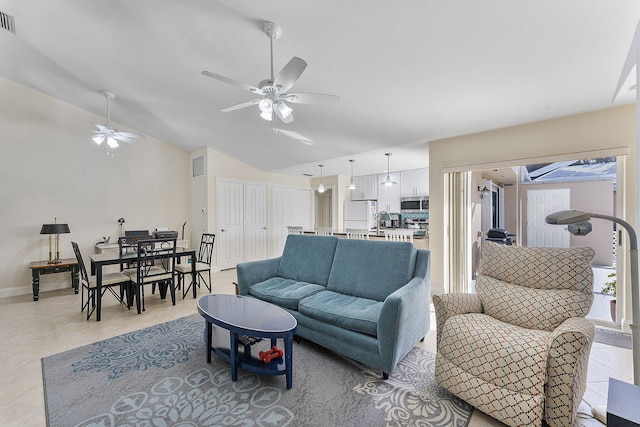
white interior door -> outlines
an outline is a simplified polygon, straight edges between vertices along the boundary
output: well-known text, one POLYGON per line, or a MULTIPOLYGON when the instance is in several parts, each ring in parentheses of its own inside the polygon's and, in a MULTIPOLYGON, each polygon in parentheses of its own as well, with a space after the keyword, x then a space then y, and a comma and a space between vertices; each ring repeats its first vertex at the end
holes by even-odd
POLYGON ((266 185, 260 184, 246 184, 244 190, 244 221, 245 225, 244 232, 244 261, 249 261, 267 259, 267 244, 268 238, 267 215, 267 189, 266 185))
POLYGON ((238 263, 243 261, 244 251, 244 183, 224 182, 220 181, 217 187, 217 201, 218 211, 217 218, 218 230, 216 239, 218 244, 218 264, 221 269, 235 268, 238 263))
POLYGON ((547 215, 558 211, 570 209, 570 189, 527 190, 527 246, 534 247, 560 247, 565 248, 570 247, 570 234, 566 231, 566 227, 546 224, 545 219, 547 215))

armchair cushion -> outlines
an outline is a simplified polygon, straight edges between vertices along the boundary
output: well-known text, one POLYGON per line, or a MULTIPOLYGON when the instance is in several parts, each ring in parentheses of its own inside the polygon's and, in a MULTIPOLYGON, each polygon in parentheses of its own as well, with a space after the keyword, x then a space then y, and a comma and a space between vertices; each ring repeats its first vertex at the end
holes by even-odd
POLYGON ((441 341, 438 344, 436 378, 440 384, 458 396, 464 396, 465 400, 474 406, 512 426, 540 425, 543 416, 545 384, 547 377, 547 361, 551 336, 550 332, 526 329, 500 321, 484 314, 470 313, 451 317, 445 324, 441 341))
POLYGON ((504 282, 489 276, 478 275, 476 282, 476 291, 481 300, 484 313, 502 321, 525 328, 552 331, 568 318, 577 317, 583 317, 587 315, 593 302, 593 295, 566 289, 536 289, 504 282))

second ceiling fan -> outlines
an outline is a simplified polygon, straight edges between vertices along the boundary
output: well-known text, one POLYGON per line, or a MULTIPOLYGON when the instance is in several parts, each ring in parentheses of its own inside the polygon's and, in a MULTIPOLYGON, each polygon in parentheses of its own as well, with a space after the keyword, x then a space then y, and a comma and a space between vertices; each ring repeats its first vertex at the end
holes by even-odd
POLYGON ((281 29, 277 24, 267 21, 264 25, 264 31, 270 39, 270 52, 271 74, 270 78, 262 81, 256 86, 249 85, 224 76, 207 71, 201 71, 204 75, 249 91, 261 97, 255 99, 230 106, 220 110, 224 112, 228 112, 251 106, 258 105, 261 112, 260 116, 265 120, 272 121, 274 115, 285 124, 293 121, 292 108, 284 102, 307 104, 331 104, 339 101, 341 97, 334 95, 302 92, 288 93, 306 68, 307 64, 304 60, 298 57, 293 57, 282 69, 278 74, 274 76, 273 53, 273 41, 281 35, 281 29))

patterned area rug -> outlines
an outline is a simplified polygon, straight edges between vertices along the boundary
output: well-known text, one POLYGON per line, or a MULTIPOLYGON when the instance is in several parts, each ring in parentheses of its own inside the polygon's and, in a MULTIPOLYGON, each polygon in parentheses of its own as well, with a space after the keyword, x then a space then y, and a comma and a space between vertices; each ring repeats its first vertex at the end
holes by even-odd
MULTIPOLYGON (((284 376, 261 376, 240 370, 237 382, 231 382, 229 365, 213 354, 211 365, 206 363, 203 337, 204 321, 198 314, 95 343, 42 359, 43 376, 48 426, 207 426, 222 425, 245 426, 459 426, 467 426, 473 409, 438 386, 434 379, 434 355, 420 348, 415 347, 386 380, 362 367, 310 342, 293 343, 293 388, 287 391, 284 376)), ((256 352, 262 344, 268 349, 268 342, 256 344, 256 352)))

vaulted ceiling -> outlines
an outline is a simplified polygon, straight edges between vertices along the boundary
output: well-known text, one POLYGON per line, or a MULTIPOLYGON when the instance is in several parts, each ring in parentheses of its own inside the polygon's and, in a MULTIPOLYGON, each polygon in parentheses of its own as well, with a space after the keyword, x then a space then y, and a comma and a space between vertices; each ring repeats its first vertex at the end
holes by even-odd
MULTIPOLYGON (((0 0, 0 11, 15 18, 15 34, 0 29, 0 75, 102 116, 106 116, 105 88, 118 95, 111 105, 111 119, 121 125, 191 151, 206 145, 265 171, 318 175, 317 163, 326 163, 324 174, 350 174, 348 159, 353 157, 357 174, 378 173, 387 168, 384 152, 393 152, 391 169, 406 169, 427 165, 426 141, 536 121, 635 102, 634 80, 626 82, 618 99, 611 101, 640 13, 638 0, 451 0, 366 1, 254 0, 0 0), (337 105, 293 104, 295 122, 281 126, 315 141, 311 147, 272 131, 272 124, 260 118, 257 106, 226 113, 220 109, 255 98, 252 92, 200 75, 204 69, 254 86, 270 76, 269 39, 262 30, 264 20, 276 22, 283 30, 273 47, 276 73, 295 55, 309 63, 293 91, 335 94, 342 98, 337 105)), ((92 123, 76 123, 80 137, 88 136, 92 123)))

